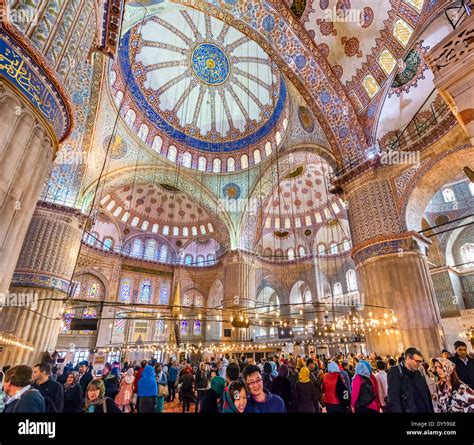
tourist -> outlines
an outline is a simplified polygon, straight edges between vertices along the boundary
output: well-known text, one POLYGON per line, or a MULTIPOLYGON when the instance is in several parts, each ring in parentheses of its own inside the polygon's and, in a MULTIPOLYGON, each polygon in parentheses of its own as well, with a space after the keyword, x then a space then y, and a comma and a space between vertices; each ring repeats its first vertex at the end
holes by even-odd
POLYGON ((439 378, 437 385, 437 394, 438 408, 440 412, 445 413, 461 412, 468 413, 474 413, 474 391, 468 386, 460 380, 454 363, 448 359, 442 357, 433 359, 436 372, 439 378))
POLYGON ((41 363, 34 366, 32 378, 34 382, 31 387, 39 390, 45 400, 46 408, 46 412, 62 412, 64 403, 64 393, 63 386, 50 378, 51 368, 49 364, 45 363, 41 363))
POLYGON ((29 366, 23 365, 19 365, 11 368, 6 372, 4 379, 3 386, 6 395, 5 402, 4 413, 45 413, 45 402, 43 397, 37 389, 32 388, 30 384, 32 379, 32 370, 29 366))
POLYGON ((233 382, 239 380, 240 372, 240 368, 238 364, 234 363, 230 363, 227 367, 226 372, 226 384, 228 385, 233 382))
POLYGON ((390 411, 396 413, 429 413, 433 412, 432 398, 427 384, 425 379, 418 369, 423 361, 422 353, 414 347, 410 347, 405 351, 404 360, 398 365, 390 369, 387 380, 388 386, 388 403, 390 411))
POLYGON ((179 370, 176 360, 173 360, 171 364, 168 365, 168 396, 167 401, 172 403, 175 399, 176 393, 176 387, 178 378, 179 370))
POLYGON ((272 367, 271 363, 274 363, 272 362, 265 362, 264 366, 263 367, 262 377, 263 381, 263 386, 267 391, 271 391, 272 383, 273 379, 272 374, 272 367))
POLYGON ((180 390, 179 397, 182 404, 182 409, 183 413, 190 411, 190 407, 191 403, 194 399, 194 377, 192 371, 192 367, 188 364, 184 369, 179 381, 181 385, 180 390))
POLYGON ((111 398, 105 396, 105 388, 104 383, 102 379, 93 379, 89 384, 86 389, 86 394, 84 403, 83 408, 83 412, 88 413, 119 413, 121 412, 115 403, 111 398))
MULTIPOLYGON (((222 377, 215 375, 210 381, 210 389, 206 391, 201 400, 198 412, 206 414, 214 414, 219 412, 219 402, 225 387, 225 381, 222 377)), ((211 375, 214 371, 211 371, 211 375)))
MULTIPOLYGON (((378 394, 378 385, 377 380, 374 375, 372 371, 373 371, 372 365, 366 360, 360 360, 360 363, 364 364, 367 368, 369 372, 369 377, 370 379, 376 395, 378 394)), ((377 405, 377 411, 380 411, 380 407, 378 397, 376 397, 375 402, 377 405)))
POLYGON ((378 406, 376 402, 377 394, 370 378, 371 373, 365 363, 359 362, 355 368, 355 375, 352 383, 351 406, 355 413, 375 413, 379 411, 378 406))
MULTIPOLYGON (((320 371, 314 359, 309 357, 306 361, 307 368, 309 369, 310 373, 310 379, 311 381, 315 387, 317 395, 318 400, 320 400, 321 396, 321 382, 320 371)), ((319 403, 318 403, 316 412, 320 412, 319 403)))
POLYGON ((80 384, 83 396, 85 397, 86 391, 88 385, 93 379, 93 377, 91 371, 89 367, 89 362, 85 360, 80 362, 79 363, 79 384, 80 384))
POLYGON ((113 367, 108 363, 106 363, 104 368, 103 375, 104 384, 106 391, 105 393, 106 397, 109 397, 114 400, 117 395, 119 391, 120 379, 119 368, 113 367))
POLYGON ((376 364, 378 371, 375 377, 377 381, 378 391, 378 397, 379 405, 381 408, 382 412, 387 412, 386 402, 388 385, 387 380, 386 363, 382 360, 377 360, 376 364))
POLYGON ((444 358, 448 359, 450 358, 452 354, 446 349, 443 349, 441 353, 441 357, 444 358))
POLYGON ((72 413, 76 413, 81 411, 82 404, 83 400, 83 396, 81 387, 79 383, 79 373, 76 371, 72 371, 67 374, 66 382, 64 385, 64 399, 63 412, 72 413))
POLYGON ((221 412, 224 413, 243 413, 247 405, 247 390, 244 383, 240 381, 234 381, 230 383, 227 389, 223 394, 223 400, 221 412))
POLYGON ((134 386, 134 392, 137 393, 138 393, 138 384, 142 374, 144 370, 148 363, 148 361, 146 360, 142 360, 140 364, 140 366, 135 375, 134 386))
POLYGON ((468 356, 466 343, 462 341, 456 341, 454 344, 455 354, 449 358, 456 366, 456 371, 461 381, 468 385, 472 389, 474 389, 474 359, 468 356))
POLYGON ((298 381, 293 389, 294 408, 295 412, 304 413, 312 413, 319 412, 319 395, 313 383, 310 378, 310 371, 306 366, 300 370, 298 381))
POLYGON ((285 404, 279 396, 271 394, 269 391, 264 389, 263 385, 263 381, 260 369, 254 365, 248 365, 243 372, 244 381, 249 389, 250 396, 247 402, 245 412, 258 413, 281 413, 286 412, 285 404))
POLYGON ((278 376, 273 380, 272 385, 272 393, 277 396, 281 397, 285 404, 286 410, 289 413, 292 409, 292 388, 291 383, 288 377, 289 375, 289 367, 285 364, 281 364, 278 372, 278 376))
POLYGON ((322 382, 322 391, 324 404, 328 413, 339 413, 347 411, 347 405, 349 402, 349 392, 344 383, 340 371, 339 366, 334 361, 328 362, 327 368, 328 372, 324 376, 322 382), (344 391, 348 394, 345 397, 344 391))
POLYGON ((133 368, 129 368, 126 372, 124 377, 121 379, 120 384, 119 391, 115 399, 116 404, 122 412, 129 413, 131 410, 131 404, 132 400, 135 377, 133 368))
POLYGON ((155 412, 156 402, 158 391, 155 373, 154 369, 151 365, 146 365, 142 371, 140 379, 138 383, 138 411, 141 413, 150 413, 155 412))
POLYGON ((162 365, 158 363, 155 366, 155 371, 156 379, 158 387, 158 393, 157 397, 156 412, 160 413, 163 412, 165 398, 167 397, 168 393, 167 377, 165 372, 162 369, 162 365))

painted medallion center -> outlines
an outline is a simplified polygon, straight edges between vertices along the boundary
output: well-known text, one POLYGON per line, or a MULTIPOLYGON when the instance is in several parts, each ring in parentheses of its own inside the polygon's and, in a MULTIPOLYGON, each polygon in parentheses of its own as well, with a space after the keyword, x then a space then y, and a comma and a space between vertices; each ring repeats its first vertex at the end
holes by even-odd
POLYGON ((196 76, 203 82, 209 85, 221 85, 228 79, 230 72, 230 65, 227 57, 223 50, 216 45, 209 43, 202 43, 195 48, 192 54, 191 65, 196 76))

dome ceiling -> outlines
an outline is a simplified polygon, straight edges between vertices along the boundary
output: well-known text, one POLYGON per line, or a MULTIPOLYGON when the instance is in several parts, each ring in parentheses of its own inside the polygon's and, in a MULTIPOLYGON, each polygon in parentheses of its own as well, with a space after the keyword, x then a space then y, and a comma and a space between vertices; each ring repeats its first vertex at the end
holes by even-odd
MULTIPOLYGON (((237 151, 248 151, 252 146, 265 148, 255 161, 251 151, 248 161, 235 163, 235 170, 248 167, 269 155, 281 141, 288 124, 287 86, 277 67, 262 48, 239 31, 220 21, 191 8, 175 7, 156 14, 133 26, 122 39, 118 64, 111 64, 110 82, 115 99, 127 124, 157 151, 166 155, 171 143, 178 152, 177 161, 181 150, 193 149, 205 156, 214 153, 231 153, 237 151), (148 125, 145 135, 141 128, 142 124, 148 125), (127 115, 129 108, 134 112, 127 115)), ((197 159, 186 166, 197 168, 197 159)), ((212 162, 208 162, 206 170, 212 171, 212 162)))

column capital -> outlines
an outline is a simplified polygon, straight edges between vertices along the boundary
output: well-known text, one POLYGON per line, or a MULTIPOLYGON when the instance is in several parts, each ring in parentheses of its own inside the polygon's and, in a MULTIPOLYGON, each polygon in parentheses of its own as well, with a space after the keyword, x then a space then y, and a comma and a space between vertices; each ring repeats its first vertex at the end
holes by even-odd
POLYGON ((352 249, 352 256, 357 266, 370 259, 386 255, 396 255, 401 256, 408 253, 415 253, 425 255, 428 247, 432 244, 429 239, 415 231, 375 237, 360 244, 352 249))

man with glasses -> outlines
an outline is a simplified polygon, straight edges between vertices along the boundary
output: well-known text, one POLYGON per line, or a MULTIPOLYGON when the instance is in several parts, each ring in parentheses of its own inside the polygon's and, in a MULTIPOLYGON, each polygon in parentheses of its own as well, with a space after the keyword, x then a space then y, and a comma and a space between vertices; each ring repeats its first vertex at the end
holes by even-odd
POLYGON ((414 347, 410 347, 405 352, 405 359, 398 365, 393 367, 389 370, 387 382, 388 382, 388 405, 391 412, 416 413, 424 413, 433 412, 433 408, 431 396, 428 386, 424 377, 418 370, 423 361, 422 353, 414 347))
POLYGON ((248 365, 243 372, 243 377, 250 394, 245 412, 256 413, 282 413, 286 412, 284 401, 278 396, 269 392, 263 388, 263 381, 260 369, 255 365, 248 365))

